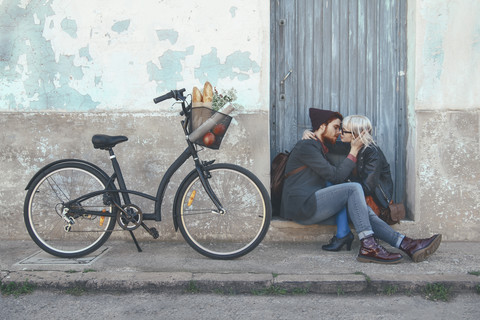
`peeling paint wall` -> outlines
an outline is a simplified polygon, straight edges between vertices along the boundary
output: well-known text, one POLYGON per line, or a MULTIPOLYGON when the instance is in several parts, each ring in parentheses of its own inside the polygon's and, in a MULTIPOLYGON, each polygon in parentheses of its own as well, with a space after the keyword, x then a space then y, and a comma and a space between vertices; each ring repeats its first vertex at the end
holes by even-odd
POLYGON ((480 2, 475 0, 450 0, 446 1, 424 0, 416 2, 417 27, 416 38, 416 91, 415 102, 417 110, 461 109, 478 109, 480 105, 480 79, 478 75, 480 70, 480 21, 478 17, 480 10, 480 2))
POLYGON ((3 75, 0 81, 0 111, 34 111, 38 110, 73 111, 93 111, 116 110, 128 111, 157 110, 151 103, 152 97, 176 88, 198 86, 207 80, 219 88, 236 88, 239 94, 239 102, 248 110, 268 110, 268 79, 269 5, 259 1, 204 1, 168 0, 160 1, 146 0, 141 3, 108 0, 99 2, 94 0, 74 1, 2 0, 0 14, 0 69, 3 75))
MULTIPOLYGON (((137 2, 122 0, 95 1, 91 0, 0 0, 0 150, 0 165, 3 176, 0 186, 0 239, 29 239, 23 221, 23 204, 26 185, 35 172, 48 163, 63 158, 79 158, 95 162, 111 174, 108 154, 94 149, 90 141, 93 134, 98 133, 128 135, 129 141, 117 147, 116 151, 129 187, 155 195, 162 174, 186 146, 180 126, 179 106, 168 100, 155 106, 152 99, 173 89, 186 88, 189 94, 193 86, 202 87, 207 80, 220 91, 236 88, 239 107, 219 152, 203 151, 203 159, 235 163, 251 170, 267 185, 269 181, 269 144, 268 114, 269 102, 269 3, 262 1, 224 1, 148 0, 137 2)), ((181 175, 169 187, 161 224, 152 222, 159 231, 163 240, 178 239, 172 230, 171 203, 181 175)), ((186 174, 191 168, 182 168, 180 174, 186 174)), ((145 212, 154 212, 146 206, 145 212)))
MULTIPOLYGON (((28 239, 23 220, 24 188, 33 174, 44 165, 57 159, 72 157, 93 161, 107 170, 109 161, 104 152, 93 150, 89 139, 93 133, 122 134, 128 135, 130 141, 117 147, 117 153, 131 186, 154 194, 161 175, 183 148, 177 107, 167 101, 155 106, 150 99, 175 88, 201 86, 206 79, 219 89, 236 88, 241 106, 219 152, 206 151, 206 157, 236 163, 253 170, 266 185, 269 179, 269 113, 269 1, 227 1, 145 0, 140 3, 122 0, 95 1, 91 0, 0 0, 0 166, 3 175, 0 184, 0 239, 28 239)), ((480 115, 480 2, 473 0, 409 0, 408 43, 408 135, 407 194, 413 220, 394 227, 411 236, 420 236, 441 231, 447 240, 480 240, 480 216, 478 200, 480 196, 480 115)), ((182 177, 176 177, 168 191, 171 195, 164 204, 163 219, 159 230, 163 240, 176 239, 171 220, 171 196, 182 177)), ((277 242, 279 234, 298 233, 298 227, 287 227, 288 231, 270 232, 267 238, 277 242)), ((315 237, 317 229, 331 233, 330 229, 302 227, 310 230, 303 239, 315 237)))
POLYGON ((429 232, 442 232, 447 240, 480 240, 480 131, 480 75, 480 2, 473 0, 453 0, 445 1, 423 0, 421 1, 409 1, 410 22, 409 31, 409 124, 410 129, 409 146, 409 175, 408 192, 413 205, 414 222, 401 227, 403 231, 419 235, 429 232))

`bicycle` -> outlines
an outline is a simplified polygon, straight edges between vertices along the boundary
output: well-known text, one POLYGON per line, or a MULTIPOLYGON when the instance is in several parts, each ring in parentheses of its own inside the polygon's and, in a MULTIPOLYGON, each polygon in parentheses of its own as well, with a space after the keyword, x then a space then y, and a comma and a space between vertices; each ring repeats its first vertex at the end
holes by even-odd
POLYGON ((154 99, 155 104, 172 98, 183 107, 179 115, 185 116, 181 123, 186 139, 187 147, 170 166, 163 176, 155 196, 127 189, 123 175, 113 150, 115 146, 128 140, 126 136, 93 135, 92 140, 94 148, 108 151, 113 169, 111 176, 94 164, 80 159, 62 159, 46 165, 33 176, 26 187, 27 193, 24 205, 24 219, 29 235, 40 248, 53 255, 65 258, 79 257, 92 253, 105 243, 113 231, 117 222, 121 230, 129 231, 139 253, 142 251, 133 232, 141 226, 156 240, 159 236, 158 231, 144 224, 147 220, 161 221, 161 207, 170 178, 191 157, 196 168, 186 175, 176 191, 172 212, 175 231, 180 230, 183 237, 190 246, 202 255, 215 259, 234 259, 249 253, 263 240, 268 230, 271 218, 271 207, 269 195, 263 184, 253 173, 238 165, 200 160, 198 153, 205 147, 218 149, 231 120, 231 116, 205 108, 192 107, 192 102, 187 102, 189 95, 184 96, 185 89, 171 91, 154 99), (154 201, 154 213, 143 213, 140 207, 130 201, 130 194, 154 201), (204 132, 209 136, 214 130, 218 136, 212 146, 197 137, 204 132), (228 235, 234 230, 241 230, 241 237, 231 240, 228 235), (203 120, 199 127, 192 124, 199 119, 203 120), (205 111, 210 117, 205 122, 205 111), (202 116, 196 114, 200 109, 202 116))

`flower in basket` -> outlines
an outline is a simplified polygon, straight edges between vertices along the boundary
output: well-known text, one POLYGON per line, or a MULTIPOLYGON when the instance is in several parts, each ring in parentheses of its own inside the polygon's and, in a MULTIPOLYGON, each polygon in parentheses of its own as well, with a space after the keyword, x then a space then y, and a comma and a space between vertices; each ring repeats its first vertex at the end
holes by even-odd
POLYGON ((224 90, 223 89, 221 93, 219 93, 216 87, 214 89, 214 93, 212 103, 212 109, 216 111, 217 111, 222 108, 225 104, 229 103, 233 103, 237 98, 236 91, 234 88, 232 88, 226 91, 224 90))

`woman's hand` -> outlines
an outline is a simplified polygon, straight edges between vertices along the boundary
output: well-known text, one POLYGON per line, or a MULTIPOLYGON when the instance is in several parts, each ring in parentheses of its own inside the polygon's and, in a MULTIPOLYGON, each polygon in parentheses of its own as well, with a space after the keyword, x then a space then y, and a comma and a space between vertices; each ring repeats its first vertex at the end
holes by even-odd
POLYGON ((359 136, 351 140, 351 147, 350 154, 351 154, 356 157, 359 151, 362 149, 363 145, 364 145, 362 140, 363 132, 359 135, 359 136))
POLYGON ((313 132, 309 130, 305 130, 303 133, 302 140, 311 139, 315 139, 315 135, 314 132, 313 132))

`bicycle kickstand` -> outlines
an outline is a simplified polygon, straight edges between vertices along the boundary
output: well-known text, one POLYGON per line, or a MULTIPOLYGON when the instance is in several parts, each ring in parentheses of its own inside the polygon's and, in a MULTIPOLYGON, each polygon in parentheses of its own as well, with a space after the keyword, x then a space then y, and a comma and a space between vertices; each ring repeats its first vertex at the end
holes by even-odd
POLYGON ((141 249, 135 236, 134 235, 133 231, 131 230, 129 230, 131 236, 137 248, 138 252, 142 252, 142 249, 141 249))

